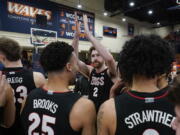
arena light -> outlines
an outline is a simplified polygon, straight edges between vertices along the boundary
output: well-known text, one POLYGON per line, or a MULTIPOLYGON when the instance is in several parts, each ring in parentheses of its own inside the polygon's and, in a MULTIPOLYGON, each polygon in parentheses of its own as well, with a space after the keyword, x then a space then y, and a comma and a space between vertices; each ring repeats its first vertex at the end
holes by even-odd
POLYGON ((82 5, 80 4, 80 0, 78 0, 78 3, 77 8, 80 9, 82 8, 82 5))
POLYGON ((153 14, 153 10, 148 10, 148 14, 151 15, 153 14))
POLYGON ((106 12, 104 12, 103 15, 106 16, 109 14, 106 12))
POLYGON ((81 9, 82 7, 81 3, 80 5, 79 3, 77 6, 78 9, 81 9))
POLYGON ((125 22, 126 20, 126 18, 122 18, 122 21, 125 22))
POLYGON ((130 2, 129 5, 130 7, 134 7, 135 5, 135 3, 134 2, 130 2))
POLYGON ((157 25, 160 26, 161 25, 160 22, 157 22, 157 25))

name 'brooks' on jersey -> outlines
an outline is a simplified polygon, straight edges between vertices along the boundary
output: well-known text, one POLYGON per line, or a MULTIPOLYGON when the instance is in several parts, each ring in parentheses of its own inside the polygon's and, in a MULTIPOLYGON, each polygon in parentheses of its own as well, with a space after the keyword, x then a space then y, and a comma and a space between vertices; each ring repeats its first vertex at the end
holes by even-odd
POLYGON ((71 110, 73 106, 80 97, 79 93, 74 93, 70 91, 68 92, 60 93, 56 93, 39 88, 31 92, 28 97, 26 101, 26 103, 27 103, 24 108, 21 115, 21 121, 25 135, 30 135, 34 133, 46 133, 49 135, 58 135, 62 134, 73 135, 80 135, 80 132, 74 131, 71 126, 69 118, 71 110))

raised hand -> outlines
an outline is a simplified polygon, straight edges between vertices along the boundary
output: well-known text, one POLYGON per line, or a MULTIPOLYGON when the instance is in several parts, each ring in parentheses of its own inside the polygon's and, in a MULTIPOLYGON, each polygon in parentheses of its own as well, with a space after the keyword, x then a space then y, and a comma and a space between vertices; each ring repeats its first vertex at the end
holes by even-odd
POLYGON ((88 37, 91 35, 90 30, 89 32, 88 21, 87 15, 84 14, 83 17, 84 29, 85 33, 87 36, 88 37))
POLYGON ((78 22, 78 19, 77 12, 75 12, 75 23, 76 29, 75 36, 78 36, 79 37, 81 33, 81 29, 80 28, 81 22, 78 22))

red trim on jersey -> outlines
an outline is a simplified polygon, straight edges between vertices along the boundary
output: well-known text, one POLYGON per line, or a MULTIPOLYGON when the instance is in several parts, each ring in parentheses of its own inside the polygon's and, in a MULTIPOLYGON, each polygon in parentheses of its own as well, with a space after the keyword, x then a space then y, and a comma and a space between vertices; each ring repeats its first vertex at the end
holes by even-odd
POLYGON ((157 99, 164 98, 166 95, 167 97, 168 91, 161 95, 162 96, 152 97, 144 97, 146 98, 135 95, 129 91, 126 92, 130 95, 130 96, 141 100, 145 100, 147 98, 152 98, 157 99))
POLYGON ((70 90, 68 91, 69 90, 65 91, 57 91, 49 90, 43 87, 42 88, 43 90, 48 92, 57 93, 65 93, 70 92, 70 90))
POLYGON ((4 70, 4 72, 2 69, 2 74, 5 74, 11 72, 20 72, 24 70, 22 69, 18 70, 11 70, 13 71, 8 70, 10 71, 6 70, 8 71, 4 70))

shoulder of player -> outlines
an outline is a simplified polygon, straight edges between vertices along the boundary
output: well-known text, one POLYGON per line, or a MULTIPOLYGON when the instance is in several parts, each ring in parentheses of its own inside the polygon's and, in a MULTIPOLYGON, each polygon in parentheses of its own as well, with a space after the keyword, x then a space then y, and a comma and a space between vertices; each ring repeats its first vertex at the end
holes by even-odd
POLYGON ((99 135, 102 131, 103 130, 104 130, 111 133, 112 134, 116 133, 115 132, 116 126, 116 114, 115 110, 114 99, 112 98, 106 101, 100 106, 97 117, 97 128, 99 135))
POLYGON ((87 99, 82 97, 83 98, 81 98, 76 102, 71 111, 70 116, 70 122, 73 129, 78 130, 82 129, 82 127, 84 127, 90 124, 91 123, 95 123, 96 117, 96 112, 95 107, 92 101, 91 101, 87 99))
POLYGON ((90 100, 82 97, 83 98, 81 98, 76 102, 74 106, 74 111, 75 109, 74 113, 81 114, 83 114, 88 115, 86 113, 95 111, 95 107, 94 103, 90 100))
POLYGON ((98 113, 101 111, 102 112, 103 110, 104 114, 104 115, 108 116, 108 115, 112 116, 113 112, 115 111, 115 107, 114 98, 110 98, 110 99, 106 101, 101 105, 98 113))
POLYGON ((41 87, 45 84, 46 80, 43 74, 39 72, 33 72, 33 76, 35 84, 37 88, 40 87, 41 87))
POLYGON ((43 74, 39 72, 34 72, 33 70, 33 76, 36 77, 44 77, 44 75, 43 74))

